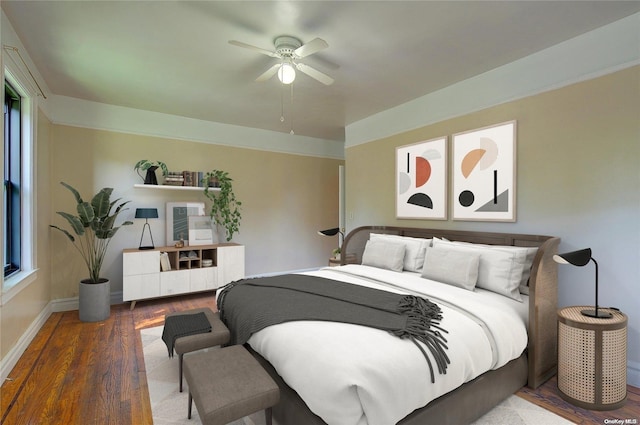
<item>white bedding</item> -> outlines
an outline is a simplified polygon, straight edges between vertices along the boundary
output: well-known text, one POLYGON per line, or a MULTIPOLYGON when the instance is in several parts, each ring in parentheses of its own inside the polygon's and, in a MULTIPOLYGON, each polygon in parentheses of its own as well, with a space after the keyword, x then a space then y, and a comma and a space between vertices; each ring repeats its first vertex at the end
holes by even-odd
POLYGON ((306 321, 291 322, 268 327, 253 335, 248 341, 251 346, 272 364, 286 383, 298 393, 312 411, 330 425, 387 425, 396 423, 414 410, 489 370, 498 368, 521 355, 527 344, 526 328, 528 300, 523 303, 485 290, 470 291, 428 280, 415 273, 400 273, 359 265, 347 265, 306 273, 393 292, 425 296, 439 305, 443 311, 442 327, 447 330, 448 354, 451 361, 445 376, 436 373, 435 384, 430 382, 429 368, 421 351, 410 341, 397 338, 384 331, 356 325, 330 322, 306 321))

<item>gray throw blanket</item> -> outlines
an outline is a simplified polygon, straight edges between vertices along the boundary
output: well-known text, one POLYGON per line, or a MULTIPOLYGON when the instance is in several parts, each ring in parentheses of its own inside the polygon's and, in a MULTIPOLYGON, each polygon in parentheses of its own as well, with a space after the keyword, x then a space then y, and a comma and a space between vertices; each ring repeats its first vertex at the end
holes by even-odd
POLYGON ((211 332, 212 328, 204 312, 200 312, 193 314, 183 314, 166 317, 162 335, 162 339, 165 343, 168 349, 169 357, 173 357, 175 343, 178 338, 201 333, 211 332))
POLYGON ((431 382, 435 382, 434 371, 431 361, 420 342, 424 344, 434 357, 440 374, 445 374, 449 359, 445 352, 446 340, 441 332, 447 332, 438 326, 441 319, 441 309, 435 304, 426 299, 410 295, 402 295, 314 276, 294 274, 242 280, 227 285, 219 295, 218 304, 221 318, 231 332, 230 344, 244 344, 252 334, 272 325, 291 321, 308 320, 331 321, 355 324, 385 330, 398 337, 409 339, 421 350, 429 366, 431 377, 431 382))

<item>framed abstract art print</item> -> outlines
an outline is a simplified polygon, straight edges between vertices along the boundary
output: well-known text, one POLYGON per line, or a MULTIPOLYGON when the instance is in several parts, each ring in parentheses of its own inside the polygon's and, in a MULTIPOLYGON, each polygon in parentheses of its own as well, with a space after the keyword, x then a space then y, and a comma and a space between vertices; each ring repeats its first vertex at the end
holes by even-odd
POLYGON ((430 219, 445 220, 447 216, 447 138, 443 137, 396 148, 396 218, 417 219, 430 219))
POLYGON ((452 174, 453 187, 452 192, 453 220, 505 221, 510 222, 516 221, 516 120, 504 123, 453 135, 452 142, 453 169, 452 174))

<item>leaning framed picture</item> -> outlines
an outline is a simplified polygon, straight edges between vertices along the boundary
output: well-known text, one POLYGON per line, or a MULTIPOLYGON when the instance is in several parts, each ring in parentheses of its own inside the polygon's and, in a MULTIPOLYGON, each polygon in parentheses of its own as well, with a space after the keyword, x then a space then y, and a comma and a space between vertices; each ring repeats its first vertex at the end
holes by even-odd
POLYGON ((204 245, 208 245, 213 244, 213 230, 211 216, 192 215, 188 217, 189 241, 189 246, 204 245))
POLYGON ((516 221, 516 121, 512 121, 457 134, 452 136, 452 153, 453 159, 452 168, 452 207, 454 220, 502 221, 509 222, 516 221))
POLYGON ((396 148, 396 217, 400 219, 424 219, 445 220, 447 216, 447 137, 443 137, 396 148))
POLYGON ((166 202, 166 246, 172 246, 181 239, 187 246, 189 238, 189 225, 188 216, 203 216, 205 204, 200 202, 166 202))

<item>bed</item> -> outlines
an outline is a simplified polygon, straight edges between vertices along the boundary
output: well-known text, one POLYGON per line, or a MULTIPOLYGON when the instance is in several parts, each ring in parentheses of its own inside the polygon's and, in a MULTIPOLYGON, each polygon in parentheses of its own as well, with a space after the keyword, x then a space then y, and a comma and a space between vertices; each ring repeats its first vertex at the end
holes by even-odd
MULTIPOLYGON (((557 272, 552 256, 557 252, 559 238, 547 236, 379 226, 364 226, 351 231, 343 242, 341 266, 304 274, 430 299, 442 308, 442 326, 449 331, 448 354, 452 359, 446 374, 436 374, 435 381, 430 382, 417 350, 409 343, 380 330, 333 322, 297 321, 270 326, 253 334, 247 341, 247 347, 281 387, 281 402, 272 409, 278 425, 321 424, 461 424, 473 421, 523 386, 537 387, 556 373, 556 336, 557 272), (508 271, 510 286, 507 290, 492 288, 493 282, 502 279, 486 266, 507 257, 524 261, 524 269, 508 271), (468 287, 469 280, 489 282, 489 286, 468 287), (469 277, 469 270, 476 270, 479 275, 469 277), (450 272, 443 271, 442 264, 449 264, 450 272), (426 253, 417 249, 427 247, 426 253)), ((227 324, 234 333, 233 322, 227 324)))

